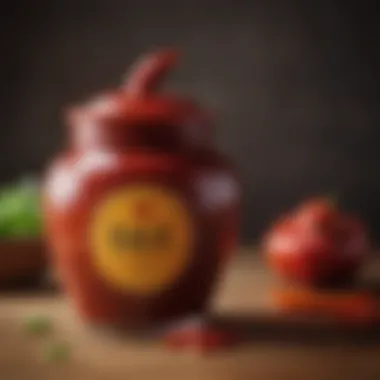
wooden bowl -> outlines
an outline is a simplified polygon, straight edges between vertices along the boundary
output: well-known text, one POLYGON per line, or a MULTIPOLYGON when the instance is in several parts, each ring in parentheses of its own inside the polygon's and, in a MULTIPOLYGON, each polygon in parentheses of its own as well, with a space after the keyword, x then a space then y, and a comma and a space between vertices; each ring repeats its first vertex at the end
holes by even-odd
POLYGON ((38 279, 38 277, 42 275, 46 267, 46 259, 44 243, 42 239, 8 239, 4 240, 0 240, 0 285, 4 286, 32 281, 38 279))

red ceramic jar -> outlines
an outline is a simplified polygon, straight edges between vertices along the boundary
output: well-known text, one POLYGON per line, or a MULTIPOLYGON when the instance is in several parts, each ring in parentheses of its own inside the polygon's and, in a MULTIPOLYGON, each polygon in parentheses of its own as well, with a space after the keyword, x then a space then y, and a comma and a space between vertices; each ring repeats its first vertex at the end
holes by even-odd
POLYGON ((236 248, 239 226, 240 187, 231 164, 212 147, 212 130, 206 114, 195 103, 163 93, 158 93, 156 88, 159 81, 177 62, 177 54, 171 51, 160 51, 143 59, 132 72, 126 85, 116 91, 105 94, 68 113, 71 130, 71 147, 53 162, 47 174, 45 190, 45 210, 47 234, 54 262, 63 285, 83 319, 90 323, 128 327, 144 326, 206 311, 218 277, 227 259, 236 248))

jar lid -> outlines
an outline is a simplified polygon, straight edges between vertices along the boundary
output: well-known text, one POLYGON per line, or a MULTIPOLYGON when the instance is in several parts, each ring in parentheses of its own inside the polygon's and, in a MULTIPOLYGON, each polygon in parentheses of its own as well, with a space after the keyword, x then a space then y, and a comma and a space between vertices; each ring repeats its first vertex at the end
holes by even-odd
POLYGON ((86 121, 112 125, 135 126, 143 124, 174 125, 190 119, 205 119, 205 113, 191 100, 183 99, 179 96, 157 91, 161 80, 178 64, 178 53, 170 48, 152 53, 144 57, 136 63, 130 72, 125 83, 117 90, 97 96, 81 106, 70 109, 68 114, 69 122, 73 124, 82 123, 86 121))

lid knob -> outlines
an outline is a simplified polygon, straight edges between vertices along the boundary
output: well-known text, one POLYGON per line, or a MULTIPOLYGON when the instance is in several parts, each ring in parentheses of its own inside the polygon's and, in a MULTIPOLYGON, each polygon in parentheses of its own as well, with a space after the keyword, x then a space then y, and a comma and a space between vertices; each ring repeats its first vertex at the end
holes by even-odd
POLYGON ((150 93, 156 91, 157 88, 164 76, 177 65, 179 56, 178 52, 172 49, 164 49, 150 54, 144 57, 133 66, 123 87, 124 87, 125 91, 131 94, 140 95, 150 93))

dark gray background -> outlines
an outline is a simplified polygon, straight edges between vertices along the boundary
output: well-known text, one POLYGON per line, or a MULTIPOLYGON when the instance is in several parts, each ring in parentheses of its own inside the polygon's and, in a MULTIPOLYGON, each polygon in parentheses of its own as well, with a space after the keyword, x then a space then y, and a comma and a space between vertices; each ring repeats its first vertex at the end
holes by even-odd
POLYGON ((378 140, 379 119, 378 98, 379 74, 379 25, 375 2, 361 1, 305 0, 279 1, 201 1, 55 0, 8 2, 1 15, 1 94, 0 181, 9 181, 26 172, 41 171, 50 157, 64 145, 63 108, 107 87, 118 85, 126 69, 138 55, 158 46, 175 45, 184 52, 183 64, 169 83, 180 91, 196 97, 206 106, 216 109, 219 113, 217 143, 241 168, 245 184, 244 236, 246 241, 254 239, 266 228, 268 221, 303 197, 320 192, 336 192, 345 206, 368 218, 375 235, 380 231, 380 188, 378 140))

